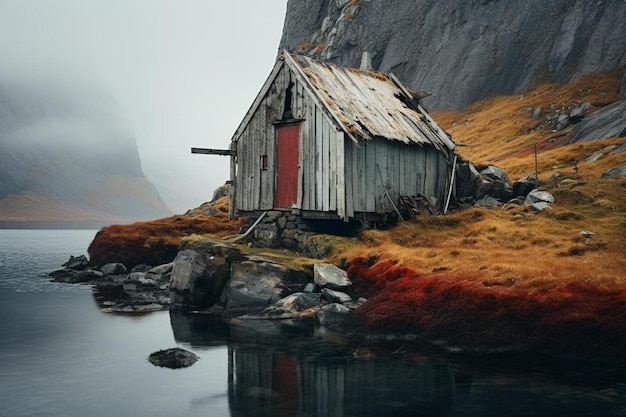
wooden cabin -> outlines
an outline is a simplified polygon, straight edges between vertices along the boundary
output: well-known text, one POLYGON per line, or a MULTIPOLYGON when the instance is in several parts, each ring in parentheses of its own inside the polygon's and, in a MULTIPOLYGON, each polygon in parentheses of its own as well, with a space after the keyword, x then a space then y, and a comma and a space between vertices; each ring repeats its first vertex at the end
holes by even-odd
POLYGON ((402 197, 424 196, 433 201, 439 210, 443 210, 451 186, 455 145, 450 138, 432 119, 420 105, 418 100, 394 76, 374 71, 346 68, 283 52, 261 90, 233 136, 231 146, 231 180, 232 184, 231 211, 237 210, 239 214, 256 217, 266 210, 298 209, 303 218, 351 220, 392 214, 402 207, 402 197))

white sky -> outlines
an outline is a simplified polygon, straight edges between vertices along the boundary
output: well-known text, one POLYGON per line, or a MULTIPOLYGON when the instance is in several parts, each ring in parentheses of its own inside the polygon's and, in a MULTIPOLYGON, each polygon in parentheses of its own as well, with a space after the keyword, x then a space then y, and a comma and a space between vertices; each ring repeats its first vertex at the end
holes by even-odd
POLYGON ((228 148, 231 137, 274 65, 283 25, 287 0, 246 0, 226 1, 204 0, 0 0, 0 65, 27 68, 45 73, 83 74, 101 84, 101 89, 114 97, 135 133, 145 174, 155 185, 168 205, 179 214, 211 198, 213 191, 229 177, 228 157, 191 155, 190 147, 228 148))

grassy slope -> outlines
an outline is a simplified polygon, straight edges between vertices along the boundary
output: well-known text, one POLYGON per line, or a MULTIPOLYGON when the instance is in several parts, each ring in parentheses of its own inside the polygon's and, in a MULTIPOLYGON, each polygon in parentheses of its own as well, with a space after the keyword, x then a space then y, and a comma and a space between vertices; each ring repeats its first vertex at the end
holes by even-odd
POLYGON ((472 209, 437 217, 426 217, 400 224, 390 231, 366 231, 361 236, 362 243, 334 256, 352 260, 350 275, 371 298, 361 311, 362 324, 370 331, 419 333, 431 338, 444 338, 452 343, 489 346, 520 344, 552 350, 569 350, 589 353, 606 350, 618 353, 626 347, 626 235, 626 179, 600 179, 602 171, 626 163, 626 154, 606 156, 593 163, 584 162, 585 158, 609 145, 625 143, 624 137, 567 146, 573 128, 554 133, 550 124, 530 133, 542 121, 533 119, 530 109, 541 107, 553 113, 558 109, 568 109, 588 100, 595 109, 618 100, 619 74, 594 74, 568 86, 541 85, 521 96, 493 98, 471 106, 466 113, 438 113, 433 116, 462 146, 458 150, 464 158, 478 164, 495 164, 503 168, 513 180, 534 172, 533 144, 538 143, 539 178, 545 180, 557 172, 561 176, 542 187, 556 197, 557 203, 546 212, 536 213, 527 208, 513 205, 500 209, 472 209), (581 229, 597 233, 591 240, 579 236, 581 229))

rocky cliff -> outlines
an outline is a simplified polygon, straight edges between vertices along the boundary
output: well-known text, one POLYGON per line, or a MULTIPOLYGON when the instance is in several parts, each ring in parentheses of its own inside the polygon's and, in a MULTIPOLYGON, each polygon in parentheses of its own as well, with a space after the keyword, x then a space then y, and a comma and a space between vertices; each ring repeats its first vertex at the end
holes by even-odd
MULTIPOLYGON (((371 53, 373 69, 393 73, 414 90, 426 90, 433 95, 423 101, 431 109, 461 109, 471 103, 493 95, 520 93, 531 86, 543 82, 568 83, 587 73, 613 70, 626 64, 626 0, 530 0, 522 2, 495 0, 440 1, 435 0, 289 0, 280 48, 346 66, 359 67, 363 50, 371 53)), ((626 75, 622 91, 626 91, 626 75)))
POLYGON ((115 103, 87 86, 73 87, 0 74, 0 222, 21 221, 97 221, 105 223, 162 217, 170 213, 155 189, 143 174, 135 140, 119 115, 115 103))

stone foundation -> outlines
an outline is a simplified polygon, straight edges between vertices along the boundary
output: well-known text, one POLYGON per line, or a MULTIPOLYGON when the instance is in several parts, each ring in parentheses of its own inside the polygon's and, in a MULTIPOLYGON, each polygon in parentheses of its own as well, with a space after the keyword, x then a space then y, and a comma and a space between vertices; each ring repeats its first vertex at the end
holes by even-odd
POLYGON ((268 211, 266 215, 253 231, 255 243, 265 247, 276 248, 282 247, 294 251, 305 251, 309 237, 313 235, 308 225, 301 215, 300 210, 296 209, 286 209, 284 210, 274 210, 268 211))

